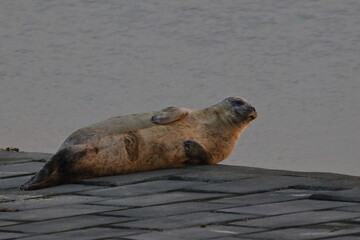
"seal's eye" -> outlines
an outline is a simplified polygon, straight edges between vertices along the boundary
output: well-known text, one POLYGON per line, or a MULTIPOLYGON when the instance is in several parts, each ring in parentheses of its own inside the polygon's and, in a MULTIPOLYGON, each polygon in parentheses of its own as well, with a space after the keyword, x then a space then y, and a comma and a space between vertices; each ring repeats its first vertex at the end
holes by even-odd
POLYGON ((234 100, 230 101, 231 105, 234 106, 241 106, 245 104, 244 101, 240 100, 234 100))

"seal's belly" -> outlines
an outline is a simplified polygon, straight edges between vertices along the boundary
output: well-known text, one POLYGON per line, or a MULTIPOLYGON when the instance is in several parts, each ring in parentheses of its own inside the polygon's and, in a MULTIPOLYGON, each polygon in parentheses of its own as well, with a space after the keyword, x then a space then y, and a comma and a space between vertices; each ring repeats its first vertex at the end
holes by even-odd
POLYGON ((87 151, 85 156, 73 165, 73 171, 77 174, 87 178, 99 176, 114 175, 135 172, 151 170, 164 168, 181 167, 186 160, 188 160, 185 154, 183 144, 185 140, 201 138, 201 134, 195 129, 190 130, 187 128, 179 128, 167 125, 160 125, 143 129, 122 134, 103 136, 96 145, 96 148, 91 145, 87 147, 87 151))

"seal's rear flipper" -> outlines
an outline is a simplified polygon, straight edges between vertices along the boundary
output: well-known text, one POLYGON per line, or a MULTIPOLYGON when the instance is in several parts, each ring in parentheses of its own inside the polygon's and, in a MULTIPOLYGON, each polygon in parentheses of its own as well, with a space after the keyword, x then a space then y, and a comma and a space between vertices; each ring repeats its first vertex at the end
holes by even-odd
POLYGON ((57 185, 63 183, 65 179, 64 178, 62 173, 60 172, 63 172, 63 167, 66 162, 66 160, 69 151, 67 149, 63 149, 51 157, 46 163, 40 171, 32 177, 29 181, 22 185, 20 187, 21 190, 33 190, 47 187, 57 185))
POLYGON ((32 177, 29 181, 22 185, 20 187, 21 190, 34 190, 38 189, 52 186, 60 184, 62 182, 62 178, 58 172, 53 172, 50 174, 45 174, 42 168, 37 174, 32 177))

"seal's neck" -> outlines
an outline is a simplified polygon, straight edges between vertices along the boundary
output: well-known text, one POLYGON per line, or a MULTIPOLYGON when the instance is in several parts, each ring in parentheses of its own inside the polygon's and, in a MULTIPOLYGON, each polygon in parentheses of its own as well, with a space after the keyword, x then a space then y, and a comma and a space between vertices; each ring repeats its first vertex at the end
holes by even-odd
POLYGON ((226 106, 213 105, 207 108, 199 110, 195 113, 197 114, 196 120, 202 119, 207 126, 208 130, 206 134, 207 140, 212 143, 207 145, 208 149, 212 154, 214 158, 213 163, 217 163, 223 160, 230 155, 236 145, 236 143, 243 129, 235 124, 231 120, 232 116, 230 111, 226 109, 226 106))
POLYGON ((233 133, 236 133, 237 137, 238 137, 245 128, 247 126, 240 124, 236 124, 233 119, 234 118, 230 110, 225 106, 224 106, 220 103, 215 105, 214 105, 204 109, 200 110, 200 114, 204 114, 208 117, 206 121, 211 123, 219 127, 219 126, 227 128, 231 128, 233 133))

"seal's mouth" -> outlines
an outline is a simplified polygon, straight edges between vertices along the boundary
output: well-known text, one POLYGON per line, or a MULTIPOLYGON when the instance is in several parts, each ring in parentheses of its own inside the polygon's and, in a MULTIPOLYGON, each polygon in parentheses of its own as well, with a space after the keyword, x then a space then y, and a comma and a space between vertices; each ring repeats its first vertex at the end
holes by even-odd
POLYGON ((239 107, 234 107, 237 116, 238 115, 240 117, 249 121, 251 121, 257 118, 257 113, 254 107, 248 105, 244 105, 239 107))
POLYGON ((251 121, 257 118, 257 113, 254 107, 252 107, 253 111, 248 115, 248 119, 251 121))

